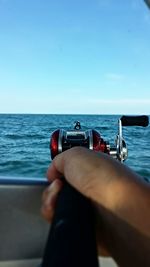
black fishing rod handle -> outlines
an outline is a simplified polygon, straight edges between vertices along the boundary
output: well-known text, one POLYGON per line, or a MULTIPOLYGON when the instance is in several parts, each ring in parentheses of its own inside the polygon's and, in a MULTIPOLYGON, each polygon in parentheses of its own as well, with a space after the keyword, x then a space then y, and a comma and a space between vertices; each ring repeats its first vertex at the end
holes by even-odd
POLYGON ((142 116, 123 116, 121 117, 122 125, 123 126, 138 126, 147 127, 149 123, 149 117, 144 115, 142 116))
POLYGON ((42 267, 99 267, 98 261, 96 245, 95 229, 94 216, 94 212, 90 201, 79 193, 66 182, 65 183, 62 190, 59 195, 56 207, 54 218, 51 226, 50 231, 47 242, 43 259, 42 267))

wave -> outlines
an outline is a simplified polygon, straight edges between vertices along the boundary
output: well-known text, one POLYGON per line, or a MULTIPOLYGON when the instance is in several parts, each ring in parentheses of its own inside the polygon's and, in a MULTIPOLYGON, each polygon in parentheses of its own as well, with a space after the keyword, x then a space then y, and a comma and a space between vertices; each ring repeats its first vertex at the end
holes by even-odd
POLYGON ((6 134, 5 137, 13 140, 24 139, 32 139, 30 138, 34 139, 32 138, 37 139, 41 139, 45 138, 45 135, 37 134, 27 134, 23 135, 15 134, 6 134))

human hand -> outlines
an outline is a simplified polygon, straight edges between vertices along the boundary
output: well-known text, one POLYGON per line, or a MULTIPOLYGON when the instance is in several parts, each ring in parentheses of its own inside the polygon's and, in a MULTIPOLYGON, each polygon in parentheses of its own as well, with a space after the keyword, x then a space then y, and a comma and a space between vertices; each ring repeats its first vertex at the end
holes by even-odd
POLYGON ((50 223, 52 218, 58 193, 59 193, 63 185, 61 178, 63 175, 69 183, 84 195, 92 200, 97 201, 95 202, 100 202, 100 196, 102 195, 102 185, 108 184, 110 179, 110 170, 108 170, 108 166, 104 166, 108 165, 107 160, 108 156, 106 156, 106 160, 104 155, 96 153, 87 149, 79 147, 77 147, 68 150, 60 154, 54 158, 51 165, 48 170, 47 175, 48 179, 51 183, 49 187, 44 191, 42 201, 43 202, 42 209, 42 214, 50 223), (102 178, 98 176, 101 174, 98 172, 102 172, 101 173, 102 178), (98 191, 100 186, 101 186, 101 190, 98 191))
MULTIPOLYGON (((83 194, 93 200, 92 196, 100 182, 97 179, 97 175, 99 175, 99 165, 100 155, 96 154, 96 153, 83 148, 74 148, 63 153, 55 158, 51 166, 48 171, 48 180, 52 181, 51 185, 47 188, 43 194, 43 200, 42 213, 46 220, 51 223, 54 213, 57 197, 64 183, 59 179, 61 176, 65 176, 68 182, 72 181, 74 187, 83 194), (74 181, 77 177, 78 181, 74 181), (91 193, 91 189, 94 190, 91 193)), ((108 255, 105 250, 104 246, 100 246, 100 250, 102 255, 108 255)), ((99 196, 96 200, 96 202, 99 202, 99 196)), ((98 246, 99 244, 101 242, 98 242, 98 246)), ((103 154, 102 157, 103 159, 103 154)))
POLYGON ((143 262, 148 261, 145 266, 149 266, 149 247, 149 205, 150 197, 149 199, 150 186, 145 182, 134 172, 128 167, 113 159, 109 155, 102 153, 97 153, 82 147, 77 147, 68 150, 56 156, 48 170, 48 180, 52 183, 46 190, 43 195, 42 215, 50 222, 52 220, 55 208, 57 197, 63 185, 61 178, 62 176, 78 191, 91 200, 96 210, 98 224, 97 225, 97 243, 100 248, 103 248, 112 255, 116 262, 122 266, 132 266, 136 258, 136 266, 143 266, 143 262), (132 253, 128 253, 131 249, 132 253))

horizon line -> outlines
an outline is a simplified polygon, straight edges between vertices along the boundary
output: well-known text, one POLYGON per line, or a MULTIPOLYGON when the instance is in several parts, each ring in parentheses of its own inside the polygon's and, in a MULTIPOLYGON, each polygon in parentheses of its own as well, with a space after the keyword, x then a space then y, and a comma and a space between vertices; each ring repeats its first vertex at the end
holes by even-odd
POLYGON ((109 115, 107 116, 113 115, 120 116, 124 115, 131 116, 136 116, 145 115, 150 116, 150 114, 142 113, 34 113, 34 112, 32 113, 28 112, 30 113, 18 112, 19 113, 14 112, 10 113, 11 112, 5 113, 7 112, 0 112, 0 115, 69 115, 67 116, 74 115, 80 115, 82 116, 87 115, 91 116, 89 115, 109 115))

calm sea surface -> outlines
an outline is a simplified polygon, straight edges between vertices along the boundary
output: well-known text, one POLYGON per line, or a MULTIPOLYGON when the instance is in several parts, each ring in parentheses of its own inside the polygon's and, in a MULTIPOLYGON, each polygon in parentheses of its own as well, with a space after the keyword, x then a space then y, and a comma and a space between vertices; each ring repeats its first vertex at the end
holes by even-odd
MULTIPOLYGON (((45 177, 46 171, 51 159, 50 160, 49 142, 51 133, 58 128, 62 128, 66 129, 71 127, 76 120, 79 120, 84 128, 94 128, 99 131, 104 139, 109 141, 113 144, 118 130, 118 125, 117 123, 119 116, 103 115, 8 115, 4 115, 0 114, 0 176, 12 176, 35 177, 45 177)), ((132 168, 143 177, 147 177, 150 181, 150 125, 146 128, 140 127, 124 127, 124 137, 128 146, 128 158, 125 163, 132 168)))

